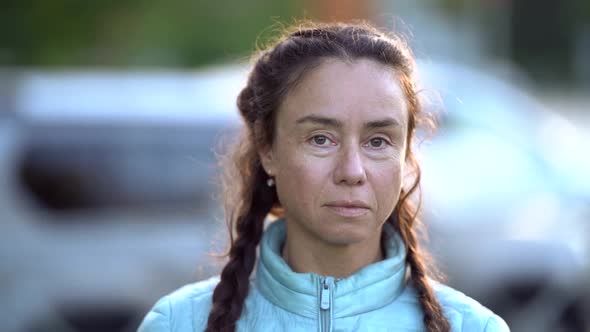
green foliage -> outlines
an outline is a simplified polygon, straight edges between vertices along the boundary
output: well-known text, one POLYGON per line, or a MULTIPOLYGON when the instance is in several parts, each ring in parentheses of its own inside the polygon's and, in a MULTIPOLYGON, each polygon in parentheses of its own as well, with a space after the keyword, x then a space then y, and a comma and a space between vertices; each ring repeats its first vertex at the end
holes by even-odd
POLYGON ((0 65, 39 66, 110 66, 121 67, 128 66, 189 67, 219 62, 246 55, 253 50, 259 33, 278 22, 292 22, 293 18, 302 14, 295 1, 249 0, 245 1, 229 0, 206 1, 202 0, 173 0, 165 1, 131 0, 122 1, 106 0, 62 0, 19 2, 15 0, 4 4, 0 16, 0 65))

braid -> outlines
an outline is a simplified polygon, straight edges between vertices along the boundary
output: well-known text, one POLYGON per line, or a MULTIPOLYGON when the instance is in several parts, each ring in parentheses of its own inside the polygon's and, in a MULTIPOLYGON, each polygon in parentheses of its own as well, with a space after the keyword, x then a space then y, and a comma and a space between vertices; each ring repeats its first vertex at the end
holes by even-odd
MULTIPOLYGON (((276 191, 265 184, 267 176, 253 147, 255 141, 253 127, 248 125, 249 130, 246 138, 238 141, 234 151, 230 152, 221 162, 225 172, 222 181, 230 237, 229 260, 221 272, 220 279, 213 293, 213 304, 210 312, 205 331, 210 332, 216 331, 230 332, 235 331, 236 324, 242 313, 243 306, 250 286, 250 277, 256 261, 256 249, 261 239, 264 227, 264 220, 277 200, 276 191), (236 184, 236 178, 241 180, 236 184)), ((248 85, 242 92, 238 98, 238 107, 244 119, 248 124, 254 122, 255 116, 253 112, 256 107, 253 102, 254 98, 252 88, 248 85)))
POLYGON ((249 277, 253 269, 256 258, 256 248, 262 236, 264 219, 272 206, 273 202, 272 197, 269 193, 270 189, 262 185, 265 174, 260 166, 258 171, 254 177, 257 184, 253 185, 252 196, 258 199, 252 200, 251 206, 244 208, 248 211, 243 215, 237 218, 236 228, 237 236, 232 242, 229 252, 229 261, 221 272, 220 281, 213 294, 213 305, 209 317, 206 331, 235 331, 235 325, 241 314, 244 302, 249 290, 249 277))
POLYGON ((418 199, 418 206, 414 207, 412 203, 409 199, 413 192, 419 189, 420 179, 420 169, 418 164, 413 155, 409 153, 408 161, 416 171, 416 177, 414 183, 407 193, 402 190, 398 204, 394 212, 397 218, 389 219, 394 225, 404 240, 407 252, 406 261, 410 267, 412 281, 418 293, 418 298, 421 306, 424 312, 424 324, 429 332, 446 332, 450 331, 450 325, 444 314, 441 306, 435 296, 432 288, 428 280, 428 272, 427 267, 428 255, 421 250, 419 246, 417 233, 415 229, 419 223, 417 216, 420 206, 421 201, 418 199))
POLYGON ((220 281, 213 294, 213 304, 209 316, 206 331, 235 331, 235 325, 241 314, 244 301, 247 295, 249 287, 249 277, 254 265, 254 261, 256 245, 255 240, 260 237, 257 230, 257 222, 250 216, 246 216, 238 220, 238 234, 240 234, 230 251, 230 257, 229 261, 222 271, 220 281), (249 240, 250 235, 254 240, 249 240))
MULTIPOLYGON (((425 265, 421 258, 421 254, 417 246, 408 244, 407 261, 411 268, 412 273, 411 274, 412 280, 418 292, 418 297, 421 305, 424 311, 424 324, 429 332, 446 332, 450 331, 450 327, 449 323, 443 314, 442 308, 435 297, 431 286, 429 285, 425 265)), ((410 237, 407 241, 417 241, 413 230, 409 232, 410 237)))

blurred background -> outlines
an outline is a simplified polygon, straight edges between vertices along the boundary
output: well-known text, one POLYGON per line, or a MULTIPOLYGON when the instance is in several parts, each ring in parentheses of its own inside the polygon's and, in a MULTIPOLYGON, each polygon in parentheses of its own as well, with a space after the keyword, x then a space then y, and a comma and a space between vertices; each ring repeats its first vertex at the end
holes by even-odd
POLYGON ((226 241, 220 200, 216 196, 218 167, 214 158, 225 138, 231 140, 240 124, 234 101, 245 81, 250 53, 297 19, 339 20, 364 19, 408 37, 418 59, 418 76, 424 108, 440 116, 439 132, 419 149, 423 165, 424 219, 430 234, 428 245, 450 285, 470 295, 505 318, 514 331, 590 331, 590 2, 583 0, 423 0, 214 1, 184 0, 154 1, 139 0, 113 1, 52 0, 24 2, 7 0, 0 5, 0 331, 134 331, 155 300, 182 285, 216 274, 222 264, 209 254, 224 250, 226 241))

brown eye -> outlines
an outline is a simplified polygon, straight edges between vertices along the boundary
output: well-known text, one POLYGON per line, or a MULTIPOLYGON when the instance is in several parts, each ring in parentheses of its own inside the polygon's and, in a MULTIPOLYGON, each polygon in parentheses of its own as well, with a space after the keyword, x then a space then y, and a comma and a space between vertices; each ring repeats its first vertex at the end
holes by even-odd
POLYGON ((382 146, 384 142, 384 139, 380 138, 372 138, 370 141, 371 148, 372 147, 378 148, 382 146))
POLYGON ((314 143, 318 145, 324 145, 327 141, 328 140, 326 136, 322 135, 316 135, 318 136, 314 136, 313 139, 314 143))

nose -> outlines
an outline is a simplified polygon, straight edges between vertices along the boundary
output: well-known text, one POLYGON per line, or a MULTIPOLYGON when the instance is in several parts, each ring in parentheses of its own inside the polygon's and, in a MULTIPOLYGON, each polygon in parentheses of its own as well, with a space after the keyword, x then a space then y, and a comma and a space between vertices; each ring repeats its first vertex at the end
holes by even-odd
POLYGON ((334 174, 335 181, 337 184, 356 185, 363 184, 366 180, 366 173, 362 157, 358 147, 343 147, 336 162, 334 174))

